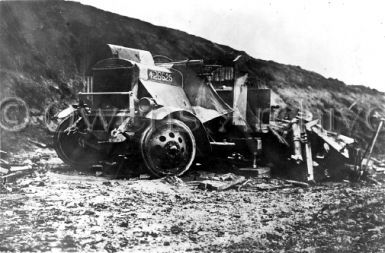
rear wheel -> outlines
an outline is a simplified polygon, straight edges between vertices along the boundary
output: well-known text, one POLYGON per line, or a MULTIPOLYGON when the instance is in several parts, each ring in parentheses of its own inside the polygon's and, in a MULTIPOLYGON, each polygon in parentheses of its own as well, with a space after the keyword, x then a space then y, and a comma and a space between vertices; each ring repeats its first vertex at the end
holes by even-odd
POLYGON ((151 125, 143 132, 140 145, 141 153, 145 164, 148 170, 155 176, 160 177, 170 175, 181 175, 190 168, 195 158, 196 152, 196 144, 194 136, 192 132, 187 125, 180 121, 175 119, 170 120, 164 120, 151 125))
POLYGON ((70 117, 62 121, 55 132, 54 137, 54 146, 56 151, 58 155, 65 163, 75 167, 87 167, 92 165, 99 161, 103 159, 103 154, 98 150, 91 148, 81 134, 76 132, 70 132, 66 131, 73 123, 74 121, 72 117, 70 117))

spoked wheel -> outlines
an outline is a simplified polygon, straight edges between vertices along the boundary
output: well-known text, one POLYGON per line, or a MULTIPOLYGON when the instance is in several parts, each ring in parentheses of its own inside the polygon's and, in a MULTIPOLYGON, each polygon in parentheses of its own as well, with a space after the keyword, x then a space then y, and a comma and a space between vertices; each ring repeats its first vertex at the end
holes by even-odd
POLYGON ((195 159, 196 151, 196 146, 195 139, 193 134, 187 125, 180 121, 175 119, 170 120, 164 120, 151 125, 143 132, 140 145, 142 157, 147 168, 153 175, 160 177, 170 175, 181 175, 189 169, 195 159))
POLYGON ((99 151, 88 146, 85 140, 80 134, 75 132, 68 133, 67 129, 75 121, 70 117, 61 123, 55 132, 54 137, 54 146, 56 151, 58 155, 65 163, 75 167, 86 167, 94 164, 99 161, 103 159, 103 154, 99 151))

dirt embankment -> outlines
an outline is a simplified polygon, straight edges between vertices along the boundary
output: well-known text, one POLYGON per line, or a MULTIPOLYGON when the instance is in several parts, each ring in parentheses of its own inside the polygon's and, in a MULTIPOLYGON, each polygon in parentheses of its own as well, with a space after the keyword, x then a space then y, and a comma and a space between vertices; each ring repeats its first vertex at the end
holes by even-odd
MULTIPOLYGON (((46 133, 35 129, 44 127, 41 117, 51 103, 67 104, 75 101, 77 92, 83 88, 83 78, 88 75, 90 66, 105 55, 105 45, 109 43, 147 50, 156 55, 164 55, 176 60, 186 59, 225 60, 233 59, 242 53, 247 59, 244 70, 250 73, 251 79, 256 86, 273 89, 273 100, 282 106, 299 107, 298 101, 302 101, 303 106, 314 113, 315 118, 321 118, 327 127, 332 126, 335 131, 357 138, 363 145, 367 143, 373 132, 367 118, 373 109, 385 103, 384 94, 374 90, 360 86, 349 86, 338 80, 324 77, 316 73, 304 70, 297 66, 286 65, 252 58, 245 53, 178 30, 157 26, 138 20, 103 11, 92 7, 69 1, 0 1, 0 99, 11 96, 16 96, 25 100, 35 117, 24 132, 15 133, 1 132, 3 148, 11 149, 16 145, 23 146, 23 136, 30 136, 47 142, 46 133), (335 122, 329 122, 330 116, 334 116, 335 122)), ((385 137, 381 134, 377 151, 381 151, 385 144, 385 137)))

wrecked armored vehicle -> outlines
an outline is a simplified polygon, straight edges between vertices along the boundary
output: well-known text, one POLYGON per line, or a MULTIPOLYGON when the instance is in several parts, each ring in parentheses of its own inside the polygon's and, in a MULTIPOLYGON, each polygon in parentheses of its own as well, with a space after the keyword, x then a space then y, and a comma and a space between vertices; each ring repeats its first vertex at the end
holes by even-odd
POLYGON ((55 147, 58 155, 64 162, 76 167, 88 166, 101 161, 107 161, 118 155, 123 156, 140 158, 150 173, 157 177, 183 174, 197 161, 204 162, 215 156, 237 158, 250 162, 254 168, 259 164, 278 167, 286 167, 289 159, 296 163, 306 164, 306 175, 309 180, 313 180, 313 156, 321 157, 329 148, 334 149, 341 159, 348 159, 349 155, 346 147, 355 141, 343 136, 333 136, 322 128, 318 122, 305 119, 300 113, 292 119, 272 120, 272 108, 269 89, 258 89, 242 66, 244 60, 240 56, 225 64, 207 64, 201 60, 155 63, 150 52, 113 45, 108 45, 111 56, 96 63, 92 69, 93 75, 88 81, 84 92, 79 92, 79 103, 64 110, 57 115, 61 122, 54 136, 55 147), (314 139, 318 143, 311 149, 310 144, 314 139))

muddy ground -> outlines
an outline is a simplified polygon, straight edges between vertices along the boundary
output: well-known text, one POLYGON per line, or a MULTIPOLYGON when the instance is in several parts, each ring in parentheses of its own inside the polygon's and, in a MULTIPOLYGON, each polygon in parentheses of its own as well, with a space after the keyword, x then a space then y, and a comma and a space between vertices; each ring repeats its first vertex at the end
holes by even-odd
MULTIPOLYGON (((33 153, 26 153, 15 157, 20 160, 30 159, 35 165, 31 173, 14 180, 9 180, 1 190, 0 199, 0 251, 59 251, 70 252, 85 251, 108 252, 124 251, 137 252, 179 252, 183 251, 202 252, 385 252, 385 187, 381 185, 371 185, 366 183, 330 182, 319 183, 308 188, 289 186, 259 189, 247 187, 225 191, 210 191, 200 189, 189 181, 191 177, 181 178, 185 181, 149 180, 136 178, 128 179, 111 179, 111 175, 100 175, 91 170, 79 172, 64 166, 51 150, 38 149, 33 153)), ((273 179, 260 184, 279 186, 279 180, 273 179)))

